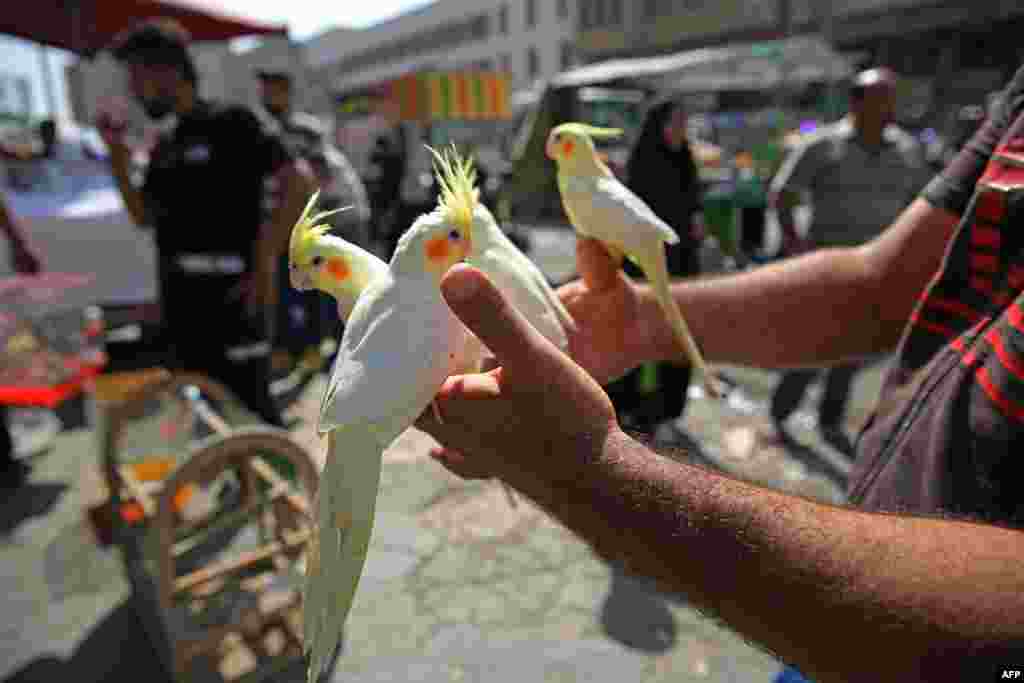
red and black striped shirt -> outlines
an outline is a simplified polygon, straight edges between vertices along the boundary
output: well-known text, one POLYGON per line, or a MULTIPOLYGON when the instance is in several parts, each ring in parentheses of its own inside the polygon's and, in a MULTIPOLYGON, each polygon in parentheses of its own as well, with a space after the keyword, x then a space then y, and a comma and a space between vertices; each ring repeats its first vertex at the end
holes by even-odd
POLYGON ((1005 90, 989 118, 954 161, 921 194, 932 204, 963 216, 947 251, 942 267, 917 305, 885 384, 877 412, 863 431, 849 497, 864 508, 925 514, 944 513, 1024 527, 1024 490, 1020 487, 1024 458, 1024 189, 1024 67, 1005 90))

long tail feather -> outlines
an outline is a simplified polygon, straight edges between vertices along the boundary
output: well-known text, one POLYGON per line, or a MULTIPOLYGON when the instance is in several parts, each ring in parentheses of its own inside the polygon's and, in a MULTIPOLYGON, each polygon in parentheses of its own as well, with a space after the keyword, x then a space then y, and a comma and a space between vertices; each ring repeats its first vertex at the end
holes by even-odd
POLYGON ((714 398, 722 398, 723 392, 710 368, 706 363, 690 331, 688 326, 671 293, 669 276, 663 247, 660 242, 655 253, 637 255, 638 262, 652 288, 658 302, 663 310, 676 337, 683 346, 691 363, 699 371, 706 392, 714 398))
POLYGON ((309 655, 308 682, 316 683, 328 664, 343 636, 343 630, 364 565, 372 532, 376 500, 379 484, 383 449, 371 431, 354 428, 330 432, 327 459, 318 490, 316 504, 317 513, 315 543, 308 562, 303 605, 305 649, 309 655))

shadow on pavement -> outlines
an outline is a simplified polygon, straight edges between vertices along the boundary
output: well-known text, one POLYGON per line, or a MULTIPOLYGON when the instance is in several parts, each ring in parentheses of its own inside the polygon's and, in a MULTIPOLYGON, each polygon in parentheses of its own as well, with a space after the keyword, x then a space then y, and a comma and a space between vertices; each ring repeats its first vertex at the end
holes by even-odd
POLYGON ((3 683, 48 683, 65 680, 81 683, 98 683, 102 681, 145 681, 149 683, 173 683, 160 665, 157 652, 148 640, 130 598, 114 609, 91 630, 68 659, 63 660, 51 655, 37 658, 3 681, 3 683))
POLYGON ((611 565, 611 582, 609 593, 601 607, 600 620, 605 634, 610 638, 629 648, 652 654, 663 653, 672 649, 677 639, 677 626, 673 615, 666 604, 666 597, 654 590, 643 581, 629 576, 619 566, 611 565))
POLYGON ((30 518, 44 516, 50 512, 68 488, 67 484, 52 482, 54 483, 36 483, 26 484, 18 488, 0 503, 0 535, 7 535, 13 532, 19 526, 30 518))

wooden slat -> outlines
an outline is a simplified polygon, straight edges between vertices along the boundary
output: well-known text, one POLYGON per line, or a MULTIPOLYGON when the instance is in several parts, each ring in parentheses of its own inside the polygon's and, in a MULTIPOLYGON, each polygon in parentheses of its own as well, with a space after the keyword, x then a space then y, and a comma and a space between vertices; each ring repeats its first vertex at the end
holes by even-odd
POLYGON ((146 486, 136 478, 134 473, 128 465, 122 464, 118 466, 118 473, 122 481, 122 483, 129 493, 141 506, 146 517, 151 518, 155 515, 155 503, 149 494, 146 486))
POLYGON ((204 402, 193 404, 193 408, 201 419, 215 432, 221 436, 230 436, 233 431, 229 424, 207 404, 204 402))
POLYGON ((276 491, 279 487, 283 487, 290 491, 285 494, 285 499, 293 508, 297 512, 304 516, 308 519, 312 518, 307 500, 301 496, 290 492, 291 485, 285 480, 269 465, 264 461, 254 457, 248 464, 253 470, 258 475, 276 491))
POLYGON ((247 552, 232 560, 214 564, 178 578, 174 581, 174 593, 176 594, 190 590, 205 583, 221 577, 239 572, 257 563, 273 557, 277 554, 289 549, 300 546, 307 542, 310 535, 309 530, 287 535, 285 542, 275 541, 261 548, 247 552))

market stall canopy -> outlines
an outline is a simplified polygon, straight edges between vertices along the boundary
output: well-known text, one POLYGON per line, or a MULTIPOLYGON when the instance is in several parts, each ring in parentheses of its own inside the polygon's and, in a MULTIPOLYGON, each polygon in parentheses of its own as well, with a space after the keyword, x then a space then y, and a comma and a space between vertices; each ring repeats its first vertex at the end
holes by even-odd
POLYGON ((624 82, 646 86, 659 91, 691 92, 773 88, 783 84, 794 85, 817 81, 834 81, 849 77, 853 72, 851 61, 834 50, 826 41, 816 36, 801 36, 784 40, 701 49, 655 57, 607 60, 561 73, 550 82, 553 87, 573 87, 624 82))
POLYGON ((87 56, 91 56, 108 45, 119 32, 142 20, 161 17, 175 19, 187 29, 195 42, 218 41, 253 35, 287 35, 287 26, 256 22, 224 11, 208 0, 34 0, 20 3, 7 2, 0 16, 0 34, 6 34, 87 56))

